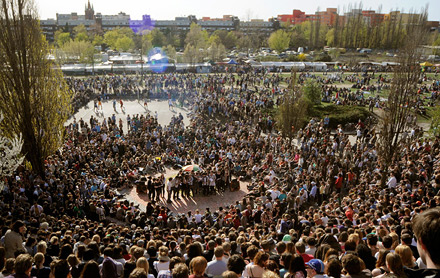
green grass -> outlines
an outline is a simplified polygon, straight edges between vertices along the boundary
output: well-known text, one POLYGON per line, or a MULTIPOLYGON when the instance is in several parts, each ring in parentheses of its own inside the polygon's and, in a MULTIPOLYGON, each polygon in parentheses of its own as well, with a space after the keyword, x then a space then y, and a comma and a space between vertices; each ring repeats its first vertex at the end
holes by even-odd
POLYGON ((432 115, 434 108, 432 107, 426 107, 426 116, 422 115, 417 115, 417 123, 431 124, 432 120, 432 115))

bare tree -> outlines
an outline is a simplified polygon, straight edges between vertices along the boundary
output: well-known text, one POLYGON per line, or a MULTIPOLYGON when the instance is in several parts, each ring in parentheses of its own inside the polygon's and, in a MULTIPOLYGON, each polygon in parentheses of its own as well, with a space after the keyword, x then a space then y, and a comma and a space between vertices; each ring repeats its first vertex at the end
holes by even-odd
POLYGON ((292 67, 290 82, 288 89, 283 98, 278 111, 277 118, 277 125, 283 136, 287 137, 292 140, 296 129, 299 129, 304 124, 306 117, 309 104, 307 100, 302 96, 304 95, 301 89, 297 84, 296 72, 292 67))
POLYGON ((47 57, 48 53, 48 45, 42 33, 32 0, 2 0, 0 8, 0 70, 0 109, 5 119, 0 126, 5 136, 13 139, 17 134, 22 134, 23 142, 22 153, 31 164, 34 171, 40 175, 44 175, 44 167, 43 162, 45 157, 55 152, 63 142, 64 124, 71 111, 70 106, 71 94, 65 82, 61 71, 47 57))
MULTIPOLYGON (((378 127, 379 133, 377 144, 378 155, 381 161, 382 169, 386 172, 388 168, 393 162, 395 158, 402 146, 402 133, 410 127, 408 120, 409 115, 414 113, 413 105, 417 97, 417 86, 420 75, 420 69, 418 63, 421 54, 419 46, 425 41, 426 34, 425 29, 426 11, 419 15, 414 14, 407 26, 407 38, 399 53, 399 64, 395 69, 390 91, 386 105, 378 127)), ((382 174, 382 186, 385 183, 386 175, 382 174)))

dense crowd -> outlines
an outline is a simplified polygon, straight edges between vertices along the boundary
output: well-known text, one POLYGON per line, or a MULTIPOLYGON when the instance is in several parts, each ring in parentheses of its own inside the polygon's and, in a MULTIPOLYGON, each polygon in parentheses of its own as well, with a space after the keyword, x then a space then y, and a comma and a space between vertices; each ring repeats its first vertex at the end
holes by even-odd
MULTIPOLYGON (((240 75, 216 74, 211 75, 175 74, 153 75, 144 80, 145 91, 170 99, 174 97, 190 108, 190 124, 185 126, 181 116, 174 117, 168 126, 160 126, 155 115, 144 114, 128 115, 126 120, 117 122, 115 117, 92 117, 88 122, 80 119, 66 127, 66 141, 59 151, 46 159, 44 178, 20 167, 15 176, 8 179, 0 196, 0 268, 2 277, 117 277, 181 278, 222 277, 228 278, 373 277, 440 277, 440 241, 440 170, 439 166, 440 142, 438 138, 428 139, 411 132, 406 135, 401 151, 389 168, 385 168, 376 151, 377 136, 374 126, 359 121, 356 139, 351 141, 340 125, 336 131, 330 130, 328 119, 313 119, 302 129, 297 130, 297 138, 290 140, 281 136, 274 128, 275 120, 264 111, 277 103, 283 93, 280 84, 285 80, 279 75, 245 73, 240 75), (193 196, 214 194, 231 188, 231 183, 248 182, 249 194, 235 204, 173 215, 166 203, 193 196), (124 199, 119 190, 144 184, 150 201, 144 209, 124 199), (174 177, 165 178, 164 170, 196 163, 203 171, 181 171, 174 177)), ((79 89, 98 88, 101 92, 110 86, 119 90, 132 90, 137 77, 114 76, 102 78, 73 79, 68 82, 79 89)), ((323 81, 323 96, 327 87, 323 81)), ((300 79, 311 78, 301 75, 300 79)))

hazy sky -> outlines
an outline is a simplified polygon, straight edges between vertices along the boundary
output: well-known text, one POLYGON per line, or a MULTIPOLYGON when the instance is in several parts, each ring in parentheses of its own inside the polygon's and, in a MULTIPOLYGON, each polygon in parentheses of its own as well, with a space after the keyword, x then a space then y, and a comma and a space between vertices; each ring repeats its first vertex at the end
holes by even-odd
MULTIPOLYGON (((197 19, 203 16, 216 17, 221 17, 228 14, 237 16, 244 21, 250 18, 257 18, 266 20, 271 17, 281 14, 291 14, 293 9, 299 9, 308 13, 313 13, 318 10, 324 10, 328 7, 333 7, 337 8, 341 11, 347 10, 350 5, 362 5, 363 9, 372 9, 377 10, 381 7, 382 12, 386 13, 392 10, 398 9, 407 12, 411 10, 419 10, 428 5, 429 20, 440 21, 440 0, 372 0, 361 2, 346 0, 310 0, 306 1, 286 0, 198 0, 91 0, 91 4, 93 4, 95 11, 104 14, 116 14, 122 11, 130 15, 132 19, 141 19, 142 14, 148 14, 153 19, 173 19, 178 16, 196 15, 197 19)), ((84 6, 88 0, 60 0, 56 1, 52 0, 35 0, 39 10, 40 18, 44 19, 51 18, 56 18, 56 13, 67 13, 76 12, 79 14, 84 14, 84 6)))

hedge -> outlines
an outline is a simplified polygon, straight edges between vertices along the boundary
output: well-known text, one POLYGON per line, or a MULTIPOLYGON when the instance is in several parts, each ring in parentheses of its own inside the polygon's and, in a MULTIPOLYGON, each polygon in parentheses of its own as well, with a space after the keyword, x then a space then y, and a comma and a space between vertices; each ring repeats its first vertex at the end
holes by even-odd
POLYGON ((364 122, 371 114, 366 107, 358 106, 351 106, 337 105, 331 104, 329 105, 317 105, 312 107, 310 113, 310 117, 316 117, 321 119, 328 115, 330 120, 329 126, 332 128, 336 128, 340 124, 343 126, 349 123, 357 123, 360 118, 364 122))

